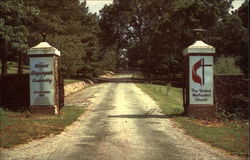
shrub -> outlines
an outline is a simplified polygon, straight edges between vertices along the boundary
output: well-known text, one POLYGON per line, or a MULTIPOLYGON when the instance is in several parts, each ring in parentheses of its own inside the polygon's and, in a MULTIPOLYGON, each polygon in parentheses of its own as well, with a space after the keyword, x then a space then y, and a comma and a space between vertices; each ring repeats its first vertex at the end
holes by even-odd
POLYGON ((249 110, 248 105, 248 98, 241 94, 236 94, 238 95, 232 95, 231 97, 231 101, 228 105, 227 107, 219 108, 217 108, 217 116, 220 118, 228 120, 243 119, 248 119, 249 110))
POLYGON ((238 59, 237 57, 229 56, 226 57, 222 56, 220 57, 216 60, 214 70, 216 75, 241 75, 242 73, 241 69, 236 64, 236 63, 238 59))
POLYGON ((231 106, 233 107, 233 111, 236 115, 238 117, 246 119, 248 118, 249 109, 248 106, 248 97, 243 96, 245 95, 239 94, 238 95, 232 96, 232 104, 231 106))

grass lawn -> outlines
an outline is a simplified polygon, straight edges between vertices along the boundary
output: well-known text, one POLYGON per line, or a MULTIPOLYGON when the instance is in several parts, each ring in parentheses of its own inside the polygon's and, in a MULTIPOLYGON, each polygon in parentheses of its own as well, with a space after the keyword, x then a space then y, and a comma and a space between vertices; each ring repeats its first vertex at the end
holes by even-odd
POLYGON ((155 100, 160 107, 163 113, 167 115, 178 114, 180 114, 184 112, 184 110, 182 104, 182 89, 178 88, 168 87, 170 86, 154 85, 145 84, 139 83, 141 84, 135 84, 155 100))
MULTIPOLYGON (((232 153, 245 157, 249 156, 249 126, 248 121, 241 120, 233 121, 210 121, 200 120, 189 117, 181 116, 175 116, 173 119, 180 128, 184 129, 187 134, 194 137, 199 139, 205 142, 207 142, 217 147, 222 148, 232 153)), ((182 91, 180 88, 176 88, 165 86, 157 85, 139 84, 135 84, 155 100, 161 109, 164 114, 169 115, 174 115, 183 113, 182 100, 182 91)))
POLYGON ((7 148, 30 141, 30 140, 44 137, 50 134, 57 134, 64 130, 65 127, 76 121, 79 116, 84 112, 84 107, 66 106, 61 110, 61 114, 56 116, 50 115, 40 115, 23 113, 13 112, 6 111, 0 108, 0 147, 7 148))
MULTIPOLYGON (((10 61, 6 64, 8 65, 7 72, 9 74, 17 74, 18 70, 17 66, 19 65, 15 62, 10 61)), ((29 66, 27 66, 25 65, 23 69, 23 73, 26 74, 30 73, 29 72, 29 66)), ((1 71, 1 66, 2 67, 0 64, 0 69, 1 71)), ((1 60, 0 62, 1 64, 1 60)), ((1 72, 0 73, 1 75, 1 72)))
POLYGON ((144 78, 143 74, 139 74, 137 73, 132 75, 132 79, 144 79, 144 78))

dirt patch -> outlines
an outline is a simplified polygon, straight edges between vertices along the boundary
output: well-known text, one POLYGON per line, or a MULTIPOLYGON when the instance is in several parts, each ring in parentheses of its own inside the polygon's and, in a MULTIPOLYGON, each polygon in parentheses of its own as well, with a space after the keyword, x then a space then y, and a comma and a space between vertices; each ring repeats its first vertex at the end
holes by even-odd
POLYGON ((109 71, 104 75, 99 76, 99 78, 111 78, 116 74, 114 72, 110 71, 109 71))
POLYGON ((211 120, 213 121, 209 120, 195 120, 195 124, 199 125, 200 126, 216 127, 222 127, 225 125, 223 123, 217 120, 211 120))
POLYGON ((86 87, 87 85, 88 84, 83 81, 79 82, 77 82, 69 84, 65 86, 64 87, 64 96, 68 96, 70 94, 78 91, 86 87))

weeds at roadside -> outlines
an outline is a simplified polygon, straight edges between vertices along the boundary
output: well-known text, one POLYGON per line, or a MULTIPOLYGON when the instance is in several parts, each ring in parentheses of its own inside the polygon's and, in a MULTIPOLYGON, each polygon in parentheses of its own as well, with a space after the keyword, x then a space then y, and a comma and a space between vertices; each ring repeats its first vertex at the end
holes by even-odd
POLYGON ((80 80, 74 79, 64 79, 64 85, 71 84, 71 83, 80 82, 80 80))
POLYGON ((58 134, 63 131, 65 127, 76 121, 79 116, 84 112, 84 107, 69 106, 65 106, 62 110, 60 115, 39 115, 22 112, 14 112, 6 111, 0 108, 0 124, 1 122, 0 129, 0 147, 7 148, 30 141, 30 140, 35 139, 42 138, 50 134, 58 134))

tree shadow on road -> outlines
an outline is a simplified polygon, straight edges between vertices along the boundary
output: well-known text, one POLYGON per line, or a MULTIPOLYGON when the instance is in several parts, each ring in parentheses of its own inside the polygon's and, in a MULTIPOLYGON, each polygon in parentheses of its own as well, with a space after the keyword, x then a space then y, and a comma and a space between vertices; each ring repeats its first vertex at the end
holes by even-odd
POLYGON ((152 118, 163 119, 172 118, 174 117, 183 116, 182 114, 178 114, 162 115, 155 115, 139 114, 133 114, 131 115, 109 115, 108 118, 152 118))

